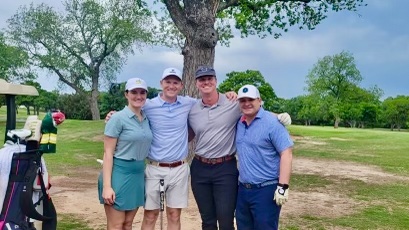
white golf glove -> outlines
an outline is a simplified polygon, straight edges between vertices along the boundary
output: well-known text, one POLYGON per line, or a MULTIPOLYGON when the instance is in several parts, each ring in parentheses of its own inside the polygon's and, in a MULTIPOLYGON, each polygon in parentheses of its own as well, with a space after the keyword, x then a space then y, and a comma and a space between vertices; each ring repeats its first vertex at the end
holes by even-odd
POLYGON ((288 198, 289 188, 288 184, 281 184, 279 183, 276 190, 274 194, 274 199, 277 205, 281 206, 282 205, 288 201, 288 198))
POLYGON ((281 113, 277 115, 279 121, 285 126, 291 125, 292 119, 291 121, 291 116, 287 113, 281 113))

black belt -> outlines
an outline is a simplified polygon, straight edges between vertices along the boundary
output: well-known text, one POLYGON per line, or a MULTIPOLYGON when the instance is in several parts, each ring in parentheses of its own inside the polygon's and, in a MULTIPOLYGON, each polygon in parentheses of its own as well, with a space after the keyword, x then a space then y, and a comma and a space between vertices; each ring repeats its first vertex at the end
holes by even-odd
POLYGON ((278 180, 269 180, 258 184, 254 184, 246 183, 239 182, 239 184, 248 189, 252 189, 265 187, 270 185, 277 184, 278 182, 278 180))

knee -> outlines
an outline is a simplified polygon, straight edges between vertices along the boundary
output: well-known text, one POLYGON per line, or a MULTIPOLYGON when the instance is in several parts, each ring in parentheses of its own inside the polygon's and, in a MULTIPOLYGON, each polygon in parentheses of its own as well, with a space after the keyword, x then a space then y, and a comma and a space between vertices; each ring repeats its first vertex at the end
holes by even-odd
POLYGON ((182 209, 167 209, 167 215, 168 221, 173 222, 173 223, 180 222, 181 210, 182 209))
POLYGON ((143 218, 145 222, 150 223, 155 223, 157 219, 159 214, 159 210, 145 210, 144 212, 144 216, 143 218))
POLYGON ((108 221, 108 222, 107 226, 108 225, 107 229, 112 230, 122 230, 124 225, 123 224, 125 223, 119 222, 108 221))
POLYGON ((121 229, 124 229, 129 230, 127 229, 131 230, 132 228, 133 220, 126 220, 123 224, 123 228, 121 229))

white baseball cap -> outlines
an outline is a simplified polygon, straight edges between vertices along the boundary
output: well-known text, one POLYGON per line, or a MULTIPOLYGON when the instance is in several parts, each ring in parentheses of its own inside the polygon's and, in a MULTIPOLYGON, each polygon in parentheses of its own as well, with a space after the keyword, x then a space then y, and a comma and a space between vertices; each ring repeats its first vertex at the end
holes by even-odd
POLYGON ((179 78, 181 81, 182 79, 182 73, 179 69, 171 67, 172 68, 168 68, 164 70, 163 74, 161 79, 163 80, 165 78, 169 76, 175 76, 179 78))
POLYGON ((238 92, 238 99, 243 98, 250 98, 255 99, 260 98, 260 94, 257 88, 253 85, 245 85, 241 87, 238 92))
POLYGON ((126 83, 125 89, 129 91, 137 88, 146 89, 144 90, 148 91, 147 85, 145 81, 143 79, 137 78, 130 78, 126 83))

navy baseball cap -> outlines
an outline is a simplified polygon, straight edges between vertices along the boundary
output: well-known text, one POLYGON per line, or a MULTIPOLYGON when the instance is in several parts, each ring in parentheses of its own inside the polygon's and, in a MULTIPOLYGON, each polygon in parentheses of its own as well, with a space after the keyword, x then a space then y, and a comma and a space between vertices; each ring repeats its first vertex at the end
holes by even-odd
POLYGON ((212 68, 214 67, 206 66, 199 66, 195 73, 195 77, 196 79, 204 76, 216 76, 216 73, 214 69, 212 68))

